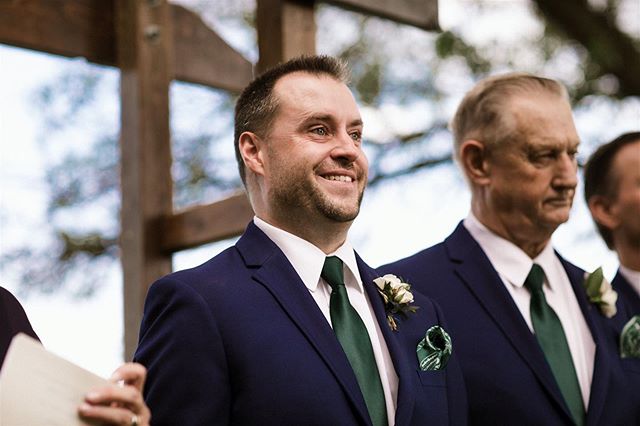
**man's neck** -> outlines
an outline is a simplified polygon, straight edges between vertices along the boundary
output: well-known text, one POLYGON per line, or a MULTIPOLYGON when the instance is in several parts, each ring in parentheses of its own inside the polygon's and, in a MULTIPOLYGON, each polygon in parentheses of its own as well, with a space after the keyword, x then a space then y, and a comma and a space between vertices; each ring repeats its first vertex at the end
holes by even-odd
POLYGON ((495 215, 483 214, 483 210, 473 205, 472 212, 477 220, 493 233, 511 242, 522 250, 532 259, 538 256, 548 244, 551 237, 548 233, 541 231, 537 233, 531 232, 532 235, 527 235, 527 233, 523 233, 521 229, 511 229, 495 215))
POLYGON ((636 244, 631 244, 625 240, 619 239, 614 239, 615 249, 617 253, 620 264, 624 266, 629 269, 636 271, 640 271, 640 247, 636 244))
POLYGON ((273 226, 290 233, 309 242, 327 254, 335 252, 346 240, 349 228, 352 222, 338 223, 334 222, 324 223, 305 221, 296 221, 290 219, 286 221, 278 220, 271 217, 266 217, 263 215, 255 214, 262 220, 273 226))

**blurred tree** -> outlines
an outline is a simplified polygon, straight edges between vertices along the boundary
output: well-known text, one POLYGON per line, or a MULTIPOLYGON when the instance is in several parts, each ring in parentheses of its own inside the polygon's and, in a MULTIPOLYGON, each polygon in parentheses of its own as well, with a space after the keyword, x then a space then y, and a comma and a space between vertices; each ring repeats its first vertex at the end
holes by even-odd
MULTIPOLYGON (((619 110, 636 101, 640 93, 640 10, 634 0, 533 0, 529 3, 446 1, 462 18, 442 32, 434 34, 322 5, 318 9, 318 51, 346 59, 352 67, 352 86, 367 122, 366 150, 370 160, 370 186, 435 165, 452 163, 447 123, 462 95, 475 81, 491 73, 518 70, 551 76, 567 84, 576 111, 592 111, 596 105, 619 110)), ((0 266, 19 275, 24 293, 36 289, 47 292, 65 288, 81 296, 90 294, 101 284, 96 272, 117 259, 119 188, 117 128, 97 130, 85 149, 70 146, 66 155, 53 157, 47 167, 48 219, 53 228, 48 243, 35 246, 31 240, 1 255, 0 266), (107 220, 78 221, 73 219, 98 209, 107 220), (70 286, 68 277, 83 277, 81 285, 70 286)), ((233 192, 242 186, 237 176, 232 144, 232 114, 234 97, 224 92, 182 84, 172 85, 172 107, 174 202, 177 208, 200 202, 209 202, 233 192)), ((54 143, 84 116, 101 117, 104 113, 97 99, 107 93, 115 100, 118 80, 103 68, 77 62, 39 89, 36 102, 43 115, 43 145, 54 143)), ((232 44, 254 62, 257 57, 254 24, 254 1, 182 0, 198 12, 232 44)), ((602 139, 602 133, 594 132, 583 142, 592 147, 602 139)))

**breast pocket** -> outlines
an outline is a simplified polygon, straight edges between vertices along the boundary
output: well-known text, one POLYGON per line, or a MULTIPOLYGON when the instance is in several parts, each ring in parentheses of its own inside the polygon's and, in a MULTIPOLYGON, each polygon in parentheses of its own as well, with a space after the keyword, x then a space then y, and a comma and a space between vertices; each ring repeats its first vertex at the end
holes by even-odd
POLYGON ((624 358, 626 359, 621 359, 622 370, 626 372, 640 374, 640 358, 624 358))
POLYGON ((426 371, 418 370, 417 373, 420 380, 422 386, 431 387, 446 387, 446 370, 426 371))
POLYGON ((440 425, 449 425, 448 403, 446 381, 446 370, 442 371, 417 371, 419 389, 417 389, 417 394, 414 412, 414 419, 422 419, 422 423, 415 423, 418 424, 440 425))

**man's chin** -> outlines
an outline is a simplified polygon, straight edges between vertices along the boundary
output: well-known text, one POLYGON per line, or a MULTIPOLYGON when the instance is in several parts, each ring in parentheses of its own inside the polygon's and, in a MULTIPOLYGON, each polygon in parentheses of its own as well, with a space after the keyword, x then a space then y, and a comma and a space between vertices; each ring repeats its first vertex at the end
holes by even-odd
POLYGON ((549 217, 547 217, 546 224, 547 228, 552 232, 556 230, 559 226, 567 222, 570 216, 568 211, 566 212, 557 212, 549 217))
POLYGON ((359 212, 353 212, 338 211, 334 210, 332 211, 325 212, 325 216, 331 220, 336 222, 343 223, 351 222, 355 220, 359 212))
POLYGON ((331 205, 333 206, 322 206, 320 209, 325 217, 333 221, 343 223, 348 222, 352 222, 358 216, 359 212, 359 205, 355 207, 350 207, 331 205))

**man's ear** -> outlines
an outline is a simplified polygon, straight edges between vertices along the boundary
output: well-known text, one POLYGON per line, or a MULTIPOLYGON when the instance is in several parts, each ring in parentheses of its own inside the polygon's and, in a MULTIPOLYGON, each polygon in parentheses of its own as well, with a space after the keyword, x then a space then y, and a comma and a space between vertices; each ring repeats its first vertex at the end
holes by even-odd
POLYGON ((246 168, 250 170, 257 175, 264 175, 264 164, 263 160, 264 152, 264 141, 259 136, 252 132, 247 131, 241 134, 239 138, 239 150, 244 162, 246 168))
POLYGON ((620 220, 613 210, 611 200, 604 196, 600 195, 593 195, 588 201, 588 206, 592 216, 596 222, 610 230, 616 229, 620 224, 620 220))
POLYGON ((469 180, 476 185, 487 185, 490 181, 490 168, 487 156, 488 152, 485 146, 482 142, 472 139, 468 139, 463 142, 460 147, 460 162, 463 169, 469 180))

